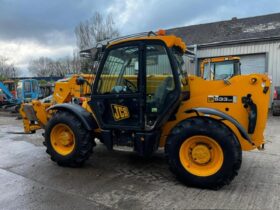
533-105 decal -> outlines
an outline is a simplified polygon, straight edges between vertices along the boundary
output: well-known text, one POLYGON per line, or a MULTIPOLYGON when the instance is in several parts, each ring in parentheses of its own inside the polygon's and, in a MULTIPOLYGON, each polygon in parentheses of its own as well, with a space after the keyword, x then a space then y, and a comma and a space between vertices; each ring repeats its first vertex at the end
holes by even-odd
POLYGON ((229 96, 213 95, 208 95, 207 102, 210 103, 236 103, 237 101, 237 97, 235 96, 229 96))

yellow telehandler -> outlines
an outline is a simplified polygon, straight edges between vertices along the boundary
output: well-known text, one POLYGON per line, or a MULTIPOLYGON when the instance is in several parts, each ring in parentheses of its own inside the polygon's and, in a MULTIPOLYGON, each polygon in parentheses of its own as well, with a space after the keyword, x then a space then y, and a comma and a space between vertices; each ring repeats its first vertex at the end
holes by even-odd
MULTIPOLYGON (((183 64, 183 55, 186 49, 185 43, 179 38, 173 35, 166 36, 163 30, 156 33, 151 32, 128 37, 124 37, 109 41, 103 49, 103 55, 90 90, 80 105, 73 103, 59 103, 49 106, 46 110, 47 117, 42 126, 45 130, 44 141, 48 153, 53 161, 62 166, 77 167, 82 166, 91 154, 97 137, 111 151, 115 145, 122 146, 129 146, 141 156, 149 157, 160 147, 164 147, 171 170, 186 185, 204 188, 217 189, 231 182, 238 172, 241 165, 242 155, 242 150, 251 150, 262 147, 265 143, 263 134, 267 120, 270 91, 270 80, 265 74, 238 75, 227 80, 207 81, 200 77, 188 75, 182 68, 183 64)), ((81 77, 75 81, 78 86, 89 85, 88 79, 81 77)), ((58 85, 54 95, 60 91, 58 85)))
POLYGON ((48 112, 48 108, 56 104, 67 103, 72 103, 81 105, 85 97, 90 97, 91 85, 94 79, 94 74, 75 74, 60 80, 55 83, 54 94, 44 99, 40 100, 33 100, 28 103, 22 103, 19 111, 22 117, 24 128, 24 132, 28 134, 29 133, 35 133, 39 129, 44 128, 47 122, 52 115, 52 111, 48 112), (81 78, 83 79, 83 84, 79 84, 79 79, 81 78), (85 80, 88 82, 84 82, 85 80))

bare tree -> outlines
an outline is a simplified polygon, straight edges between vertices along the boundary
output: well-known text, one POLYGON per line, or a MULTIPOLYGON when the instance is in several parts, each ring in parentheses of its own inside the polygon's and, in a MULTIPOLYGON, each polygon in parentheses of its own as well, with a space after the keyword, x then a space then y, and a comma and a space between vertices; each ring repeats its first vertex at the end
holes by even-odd
POLYGON ((49 58, 45 57, 40 57, 40 58, 32 60, 29 63, 28 69, 29 69, 31 73, 37 76, 50 76, 52 74, 50 64, 53 61, 49 58))
POLYGON ((33 75, 40 76, 63 76, 67 74, 80 73, 83 65, 83 72, 89 72, 93 67, 93 62, 89 59, 85 60, 80 58, 79 53, 80 50, 89 48, 94 46, 95 43, 104 40, 112 38, 119 36, 119 31, 116 26, 114 21, 112 15, 108 15, 104 18, 100 13, 96 12, 92 18, 81 23, 75 27, 75 33, 77 41, 78 49, 73 50, 73 57, 68 57, 56 59, 52 59, 47 57, 41 57, 30 61, 28 68, 33 75))
POLYGON ((107 15, 105 19, 100 13, 96 12, 90 19, 80 23, 75 29, 75 33, 78 47, 80 50, 89 48, 93 46, 97 42, 112 38, 119 36, 119 31, 115 24, 115 23, 111 14, 107 15))
POLYGON ((79 73, 81 68, 80 67, 80 59, 76 56, 78 55, 74 54, 73 57, 67 57, 55 59, 56 60, 46 57, 39 57, 41 58, 31 60, 28 67, 29 71, 34 75, 39 76, 64 76, 67 74, 79 73))
POLYGON ((0 79, 2 80, 10 78, 14 78, 14 77, 18 76, 18 69, 13 65, 15 64, 11 63, 9 58, 5 57, 0 55, 0 79))
POLYGON ((79 52, 79 50, 75 49, 73 51, 72 66, 73 73, 79 73, 81 70, 81 60, 79 52))

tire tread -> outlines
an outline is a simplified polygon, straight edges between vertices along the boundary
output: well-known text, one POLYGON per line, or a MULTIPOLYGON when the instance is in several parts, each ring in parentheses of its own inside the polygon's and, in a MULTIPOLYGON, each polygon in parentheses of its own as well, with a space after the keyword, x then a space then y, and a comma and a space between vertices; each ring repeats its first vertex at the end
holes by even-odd
POLYGON ((45 141, 42 143, 47 147, 46 152, 51 156, 51 160, 55 162, 59 165, 61 166, 76 167, 81 167, 84 163, 90 156, 92 152, 92 149, 95 145, 92 135, 93 134, 84 128, 82 123, 77 117, 70 113, 65 111, 57 111, 48 123, 46 127, 45 134, 45 141), (77 135, 80 142, 74 152, 75 153, 71 153, 71 157, 69 158, 65 158, 58 154, 52 149, 50 141, 50 136, 51 128, 59 122, 61 121, 61 119, 70 123, 75 122, 75 123, 71 125, 75 128, 74 131, 77 142, 77 135))
POLYGON ((216 120, 209 117, 195 117, 187 119, 181 122, 175 127, 173 129, 170 134, 168 138, 165 146, 165 150, 169 165, 171 171, 184 183, 189 186, 193 186, 203 188, 214 189, 216 190, 230 183, 238 173, 241 166, 242 158, 242 154, 241 147, 239 142, 232 131, 226 126, 222 123, 216 120), (211 183, 201 183, 193 182, 193 180, 186 179, 181 173, 180 175, 180 170, 178 170, 178 165, 174 156, 174 146, 175 142, 185 133, 189 130, 199 130, 202 132, 206 132, 207 130, 211 130, 211 132, 216 132, 216 135, 223 135, 221 136, 226 137, 233 147, 234 156, 233 161, 232 167, 230 171, 226 177, 222 177, 215 182, 211 183))

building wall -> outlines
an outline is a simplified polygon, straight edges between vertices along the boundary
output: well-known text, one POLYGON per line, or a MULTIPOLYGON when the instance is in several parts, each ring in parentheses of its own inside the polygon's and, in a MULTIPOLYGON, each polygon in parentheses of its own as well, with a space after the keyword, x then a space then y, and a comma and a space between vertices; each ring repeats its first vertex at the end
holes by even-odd
POLYGON ((187 56, 183 56, 184 61, 183 70, 185 70, 189 73, 188 74, 196 75, 195 66, 195 62, 194 58, 187 56))
MULTIPOLYGON (((197 50, 197 57, 200 58, 214 57, 218 56, 237 55, 246 55, 253 54, 266 53, 266 63, 267 69, 265 70, 269 73, 268 74, 272 76, 273 84, 275 86, 280 86, 280 41, 273 41, 269 42, 264 42, 262 43, 260 42, 244 44, 235 45, 221 46, 216 47, 202 48, 197 50)), ((193 70, 189 70, 189 72, 195 71, 193 70)), ((190 69, 195 67, 191 66, 193 67, 189 67, 190 69)))

